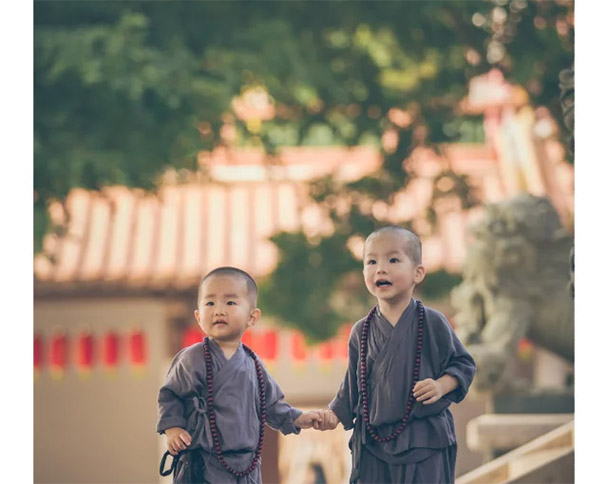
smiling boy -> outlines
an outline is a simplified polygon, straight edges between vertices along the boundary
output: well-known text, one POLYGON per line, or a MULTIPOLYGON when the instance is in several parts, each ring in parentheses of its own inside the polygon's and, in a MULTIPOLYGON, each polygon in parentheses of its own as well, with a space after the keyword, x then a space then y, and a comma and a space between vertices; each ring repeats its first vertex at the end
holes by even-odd
POLYGON ((344 379, 336 396, 323 414, 323 423, 314 427, 323 430, 334 429, 340 421, 346 429, 354 429, 350 441, 353 462, 350 483, 417 483, 434 484, 453 483, 456 454, 456 441, 453 417, 448 407, 453 402, 460 402, 465 396, 475 373, 475 362, 458 339, 445 317, 440 312, 427 307, 412 297, 415 286, 421 283, 425 276, 421 243, 417 235, 403 227, 389 226, 373 232, 365 241, 363 274, 367 289, 378 301, 369 314, 354 325, 349 342, 349 365, 344 379))

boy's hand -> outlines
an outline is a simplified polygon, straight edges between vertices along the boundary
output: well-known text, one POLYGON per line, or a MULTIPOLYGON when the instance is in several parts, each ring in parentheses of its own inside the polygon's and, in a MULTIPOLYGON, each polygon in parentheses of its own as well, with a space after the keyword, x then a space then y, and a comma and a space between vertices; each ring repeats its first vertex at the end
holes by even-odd
POLYGON ((443 397, 443 391, 441 383, 431 378, 427 378, 416 383, 413 390, 414 396, 418 402, 423 402, 424 405, 435 403, 443 397))
POLYGON ((314 426, 315 429, 323 431, 328 430, 333 430, 338 426, 339 420, 335 414, 331 409, 320 410, 319 412, 322 417, 322 422, 319 424, 314 426))
POLYGON ((322 421, 322 417, 320 416, 319 411, 308 411, 302 413, 298 418, 294 420, 294 425, 302 429, 306 429, 310 428, 315 424, 322 421))
POLYGON ((192 442, 190 434, 184 429, 180 427, 174 427, 165 430, 165 434, 167 438, 167 448, 170 453, 175 456, 181 451, 186 449, 192 442))

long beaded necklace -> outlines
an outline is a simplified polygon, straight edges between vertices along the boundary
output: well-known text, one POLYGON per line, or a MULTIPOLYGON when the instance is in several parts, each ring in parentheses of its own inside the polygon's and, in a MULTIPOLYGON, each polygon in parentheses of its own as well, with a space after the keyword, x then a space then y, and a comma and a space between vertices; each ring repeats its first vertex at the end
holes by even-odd
POLYGON ((255 354, 250 348, 243 344, 243 348, 248 355, 253 359, 255 365, 257 377, 261 412, 259 436, 259 440, 254 457, 249 467, 243 471, 238 471, 229 466, 223 455, 219 439, 219 435, 216 424, 216 418, 213 403, 213 387, 212 360, 209 348, 209 338, 205 337, 203 343, 204 352, 206 367, 207 401, 210 428, 218 460, 225 469, 237 478, 240 478, 252 472, 258 465, 260 458, 263 445, 264 431, 266 420, 266 408, 265 385, 262 367, 255 354))
POLYGON ((416 351, 412 390, 409 395, 404 416, 398 428, 391 434, 382 438, 372 426, 369 419, 369 400, 367 382, 367 364, 366 360, 368 351, 368 340, 369 328, 371 320, 378 310, 378 306, 373 307, 363 324, 361 337, 360 352, 361 394, 362 394, 364 423, 369 433, 374 440, 378 442, 385 442, 393 440, 404 430, 409 420, 414 401, 413 388, 419 379, 423 334, 424 309, 421 301, 416 300, 418 318, 416 351))

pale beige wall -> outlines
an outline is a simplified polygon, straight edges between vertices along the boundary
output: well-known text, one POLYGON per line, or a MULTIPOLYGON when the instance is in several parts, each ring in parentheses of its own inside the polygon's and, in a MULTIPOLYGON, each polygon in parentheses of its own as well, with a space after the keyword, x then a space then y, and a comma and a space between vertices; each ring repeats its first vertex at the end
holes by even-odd
POLYGON ((97 300, 76 299, 56 301, 36 301, 34 311, 34 332, 49 336, 55 327, 63 327, 69 335, 75 336, 87 326, 95 336, 113 330, 124 336, 133 326, 139 326, 147 336, 148 362, 142 374, 134 373, 122 357, 117 373, 107 376, 99 362, 88 377, 82 377, 73 366, 68 368, 62 380, 56 382, 45 367, 34 384, 34 479, 36 483, 143 483, 158 482, 158 438, 154 432, 157 415, 156 401, 162 365, 166 362, 166 305, 151 299, 113 299, 97 300))

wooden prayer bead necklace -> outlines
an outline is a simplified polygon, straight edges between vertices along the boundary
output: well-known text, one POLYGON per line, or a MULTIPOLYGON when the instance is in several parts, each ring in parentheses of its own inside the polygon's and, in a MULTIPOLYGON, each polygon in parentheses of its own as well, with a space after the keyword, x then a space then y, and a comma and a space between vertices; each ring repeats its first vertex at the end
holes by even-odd
POLYGON ((408 398, 404 416, 398 428, 391 434, 382 438, 372 426, 369 419, 369 401, 367 385, 367 366, 368 338, 369 328, 371 320, 377 311, 378 306, 373 307, 363 324, 361 337, 360 352, 361 390, 363 405, 363 414, 365 426, 373 439, 378 442, 385 442, 393 440, 404 430, 408 422, 414 402, 413 388, 419 379, 423 334, 424 309, 421 301, 417 300, 418 325, 417 334, 417 341, 413 381, 412 389, 408 398))
POLYGON ((266 420, 266 408, 265 385, 262 367, 255 354, 250 348, 243 344, 243 348, 248 355, 253 359, 256 369, 261 411, 259 439, 253 460, 249 467, 243 471, 237 471, 231 467, 229 465, 224 458, 219 440, 219 435, 216 424, 216 418, 213 403, 213 387, 212 360, 209 348, 209 338, 205 337, 203 343, 204 352, 206 367, 207 401, 210 428, 218 460, 226 470, 236 477, 240 478, 252 472, 258 465, 260 458, 263 445, 264 431, 266 420))

